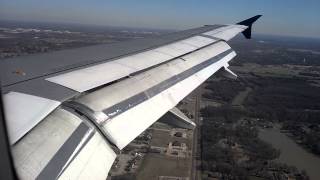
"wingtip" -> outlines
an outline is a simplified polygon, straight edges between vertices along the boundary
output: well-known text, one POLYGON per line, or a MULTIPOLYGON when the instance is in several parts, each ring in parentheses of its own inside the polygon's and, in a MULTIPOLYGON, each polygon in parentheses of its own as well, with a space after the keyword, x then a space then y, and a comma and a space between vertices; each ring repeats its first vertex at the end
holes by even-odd
POLYGON ((262 15, 258 15, 254 16, 250 18, 245 20, 238 23, 236 24, 241 25, 248 26, 248 28, 242 32, 244 36, 248 39, 252 39, 251 38, 252 24, 259 19, 262 15))
POLYGON ((250 26, 263 15, 257 15, 255 16, 254 16, 243 21, 236 23, 240 25, 250 26))

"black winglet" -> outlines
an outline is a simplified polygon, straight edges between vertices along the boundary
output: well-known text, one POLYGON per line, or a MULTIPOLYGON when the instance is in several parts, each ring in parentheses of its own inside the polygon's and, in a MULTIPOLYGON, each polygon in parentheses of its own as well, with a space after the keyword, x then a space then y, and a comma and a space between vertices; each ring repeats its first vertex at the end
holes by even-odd
POLYGON ((255 16, 245 20, 238 23, 236 24, 241 25, 248 26, 248 28, 242 32, 244 36, 248 39, 252 39, 251 38, 252 24, 263 15, 257 15, 255 16))

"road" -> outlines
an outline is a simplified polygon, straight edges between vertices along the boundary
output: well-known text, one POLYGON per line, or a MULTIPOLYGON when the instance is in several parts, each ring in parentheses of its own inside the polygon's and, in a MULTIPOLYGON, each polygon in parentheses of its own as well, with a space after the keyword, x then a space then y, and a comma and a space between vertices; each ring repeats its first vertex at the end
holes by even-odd
POLYGON ((197 168, 201 166, 201 146, 199 142, 200 142, 201 134, 201 123, 199 117, 200 104, 201 96, 201 87, 200 87, 195 91, 197 91, 195 99, 194 119, 197 126, 194 131, 193 134, 193 136, 192 159, 191 180, 200 180, 201 178, 201 169, 197 168))

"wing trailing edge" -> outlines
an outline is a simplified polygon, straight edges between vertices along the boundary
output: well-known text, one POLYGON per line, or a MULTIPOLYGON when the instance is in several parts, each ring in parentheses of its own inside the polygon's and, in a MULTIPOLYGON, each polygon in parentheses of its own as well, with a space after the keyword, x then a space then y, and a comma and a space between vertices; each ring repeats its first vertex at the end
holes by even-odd
POLYGON ((157 121, 162 122, 170 125, 174 127, 186 129, 194 129, 196 126, 196 124, 188 117, 176 107, 175 107, 170 110, 163 116, 157 121))

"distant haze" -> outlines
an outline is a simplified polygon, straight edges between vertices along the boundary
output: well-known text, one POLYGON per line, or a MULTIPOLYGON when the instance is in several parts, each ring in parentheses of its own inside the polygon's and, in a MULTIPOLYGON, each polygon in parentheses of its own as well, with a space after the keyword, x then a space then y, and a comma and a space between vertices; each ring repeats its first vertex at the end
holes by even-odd
POLYGON ((265 15, 256 25, 255 31, 260 33, 295 36, 314 37, 320 38, 320 22, 319 24, 320 13, 319 9, 320 5, 320 0, 310 0, 306 1, 298 0, 270 0, 266 1, 260 0, 227 0, 223 1, 215 0, 163 0, 159 1, 141 0, 137 1, 125 0, 92 0, 88 1, 80 0, 73 0, 67 1, 57 0, 53 1, 45 0, 30 0, 26 1, 10 0, 0 0, 0 20, 16 20, 23 21, 72 23, 98 25, 120 26, 144 28, 167 29, 185 29, 200 26, 206 24, 229 24, 234 23, 255 15, 260 14, 265 15))

